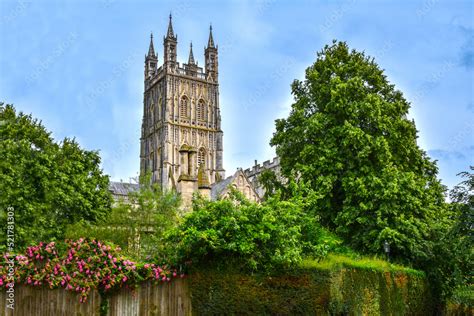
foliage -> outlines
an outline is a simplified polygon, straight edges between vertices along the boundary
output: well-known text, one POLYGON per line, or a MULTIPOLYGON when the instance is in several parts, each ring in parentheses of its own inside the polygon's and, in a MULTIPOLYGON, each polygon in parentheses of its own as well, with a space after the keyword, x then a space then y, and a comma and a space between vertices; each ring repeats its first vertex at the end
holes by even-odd
MULTIPOLYGON (((302 264, 282 273, 263 274, 259 273, 247 274, 229 265, 224 268, 212 266, 200 267, 192 272, 189 282, 193 311, 201 315, 309 315, 430 315, 433 304, 423 272, 406 269, 397 270, 395 266, 385 263, 390 269, 368 269, 363 267, 334 265, 329 268, 319 268, 319 261, 313 260, 309 266, 306 259, 302 264)), ((339 256, 328 260, 358 262, 349 258, 343 259, 339 256)), ((376 259, 377 265, 382 264, 376 259)))
POLYGON ((290 197, 287 190, 285 185, 272 170, 267 169, 262 171, 258 177, 259 185, 263 188, 265 192, 263 198, 265 200, 274 195, 278 193, 281 195, 282 199, 287 199, 290 197))
POLYGON ((52 289, 61 288, 80 294, 80 301, 84 303, 92 289, 96 289, 103 294, 122 287, 135 288, 138 283, 144 280, 155 280, 159 282, 169 282, 173 277, 177 277, 177 271, 167 266, 161 266, 151 263, 137 263, 129 260, 120 253, 120 248, 111 243, 98 241, 94 239, 81 239, 76 241, 68 240, 58 246, 55 242, 45 243, 41 242, 37 245, 28 247, 23 255, 4 254, 0 267, 0 287, 9 287, 13 280, 14 284, 22 283, 33 286, 46 286, 52 289), (8 272, 10 259, 14 261, 14 280, 9 279, 8 272))
MULTIPOLYGON (((110 211, 111 198, 108 188, 109 181, 100 168, 100 158, 97 152, 81 149, 74 139, 65 138, 61 143, 55 143, 50 134, 41 123, 30 115, 26 115, 21 112, 17 114, 13 106, 0 103, 0 154, 2 158, 0 162, 0 209, 5 210, 10 210, 14 211, 15 233, 15 249, 22 249, 27 245, 44 240, 55 241, 63 238, 66 225, 83 220, 94 222, 105 217, 110 211)), ((6 211, 0 214, 1 229, 5 233, 7 224, 6 211)), ((6 243, 6 234, 0 234, 0 251, 4 251, 6 243)))
POLYGON ((306 80, 293 82, 292 91, 295 98, 289 118, 276 120, 276 129, 271 142, 280 158, 283 175, 294 178, 311 188, 312 209, 320 216, 323 223, 336 231, 354 248, 369 253, 382 254, 384 241, 390 242, 392 258, 412 262, 429 257, 432 247, 430 226, 444 209, 443 187, 437 178, 437 167, 416 144, 417 133, 414 122, 407 119, 409 104, 398 90, 391 84, 373 59, 360 52, 350 50, 344 42, 335 42, 330 46, 326 46, 318 55, 316 62, 306 70, 306 80))
POLYGON ((450 297, 448 304, 448 311, 451 306, 451 309, 460 309, 465 308, 466 310, 465 314, 469 314, 468 309, 472 310, 471 311, 471 315, 474 310, 474 285, 470 285, 457 288, 453 293, 452 297, 450 297))
MULTIPOLYGON (((433 257, 428 261, 424 262, 423 267, 426 270, 430 280, 437 294, 443 303, 452 298, 453 294, 460 288, 465 289, 465 292, 473 288, 468 286, 473 285, 474 257, 473 236, 474 221, 474 174, 467 172, 463 172, 459 174, 466 179, 458 185, 454 187, 450 194, 452 202, 449 209, 444 217, 439 217, 433 228, 435 236, 435 240, 433 248, 433 257)), ((440 308, 444 308, 441 304, 440 308)))
MULTIPOLYGON (((451 190, 450 195, 452 202, 451 206, 452 206, 455 216, 455 223, 451 233, 456 235, 461 239, 459 245, 466 252, 472 252, 474 237, 473 228, 474 230, 474 173, 470 173, 466 171, 457 175, 467 179, 463 181, 451 190)), ((470 170, 474 172, 474 166, 470 166, 470 170)))
POLYGON ((280 201, 276 198, 270 199, 263 204, 252 203, 246 200, 234 190, 231 193, 231 198, 212 202, 202 199, 195 200, 192 212, 183 218, 183 223, 168 236, 168 242, 171 246, 177 262, 191 261, 197 264, 204 264, 224 257, 226 261, 235 260, 243 269, 265 271, 292 266, 300 261, 305 252, 310 246, 302 237, 303 231, 301 205, 291 201, 280 201))
POLYGON ((130 192, 127 199, 119 200, 113 207, 110 216, 100 222, 93 224, 84 221, 71 226, 67 229, 67 238, 78 238, 86 236, 92 237, 102 240, 108 240, 120 246, 124 251, 124 253, 135 258, 144 258, 153 256, 159 257, 162 252, 164 232, 176 226, 179 216, 180 198, 176 192, 168 191, 163 191, 159 185, 155 183, 151 184, 150 175, 142 175, 139 182, 139 190, 130 192))

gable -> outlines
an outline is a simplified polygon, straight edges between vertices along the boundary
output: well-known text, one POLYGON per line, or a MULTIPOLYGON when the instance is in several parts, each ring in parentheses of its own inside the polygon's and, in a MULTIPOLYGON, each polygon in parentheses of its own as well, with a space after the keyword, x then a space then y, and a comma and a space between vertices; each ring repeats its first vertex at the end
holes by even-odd
POLYGON ((253 185, 246 176, 240 168, 233 175, 225 179, 220 182, 213 185, 211 191, 211 199, 215 200, 220 197, 224 197, 228 196, 229 190, 231 186, 238 190, 240 192, 250 201, 259 202, 260 198, 255 189, 253 185))

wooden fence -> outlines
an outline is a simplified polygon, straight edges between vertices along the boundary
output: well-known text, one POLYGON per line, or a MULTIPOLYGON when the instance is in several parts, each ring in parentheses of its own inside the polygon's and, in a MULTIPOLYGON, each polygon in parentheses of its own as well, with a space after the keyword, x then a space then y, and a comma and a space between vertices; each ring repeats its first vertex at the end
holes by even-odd
MULTIPOLYGON (((187 280, 178 279, 169 283, 161 284, 155 284, 151 282, 145 282, 132 293, 130 290, 124 289, 110 296, 108 304, 108 316, 135 315, 145 316, 152 315, 191 315, 192 311, 187 280)), ((100 315, 101 298, 97 291, 92 291, 86 303, 80 303, 78 294, 61 289, 52 290, 45 288, 37 288, 29 286, 17 285, 14 292, 14 310, 8 308, 7 294, 4 290, 0 292, 0 310, 2 315, 29 316, 79 316, 100 315)))

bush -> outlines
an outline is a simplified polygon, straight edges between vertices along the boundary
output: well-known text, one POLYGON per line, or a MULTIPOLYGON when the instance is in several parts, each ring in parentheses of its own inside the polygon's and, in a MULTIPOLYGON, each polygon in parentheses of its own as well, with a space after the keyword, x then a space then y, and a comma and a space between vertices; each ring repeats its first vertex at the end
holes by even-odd
MULTIPOLYGON (((280 201, 274 197, 262 204, 251 203, 236 192, 232 192, 231 198, 212 202, 198 198, 193 204, 193 212, 187 215, 180 226, 169 234, 168 242, 172 247, 171 252, 177 262, 190 261, 194 263, 205 263, 222 258, 235 261, 242 268, 252 270, 268 271, 292 266, 301 261, 303 255, 309 251, 316 252, 318 248, 304 238, 303 234, 309 227, 303 225, 304 217, 300 203, 292 201, 280 201)), ((317 223, 311 221, 311 226, 314 230, 319 227, 317 223)))

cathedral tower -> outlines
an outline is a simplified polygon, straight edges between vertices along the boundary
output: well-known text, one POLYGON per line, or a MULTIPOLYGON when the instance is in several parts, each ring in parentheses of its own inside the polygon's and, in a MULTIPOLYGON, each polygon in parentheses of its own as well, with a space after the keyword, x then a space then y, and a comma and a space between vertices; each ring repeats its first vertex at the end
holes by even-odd
POLYGON ((177 60, 177 37, 174 33, 170 14, 167 33, 163 41, 164 50, 162 66, 158 67, 158 57, 154 50, 153 35, 151 38, 148 53, 145 57, 144 86, 144 105, 141 136, 140 167, 141 175, 149 171, 152 175, 152 182, 158 183, 165 189, 175 189, 182 194, 184 200, 190 199, 193 192, 205 189, 226 176, 223 167, 223 150, 220 109, 219 103, 218 64, 218 48, 214 43, 211 26, 207 46, 204 51, 205 59, 205 72, 194 58, 193 48, 190 44, 188 63, 179 64, 177 60))

